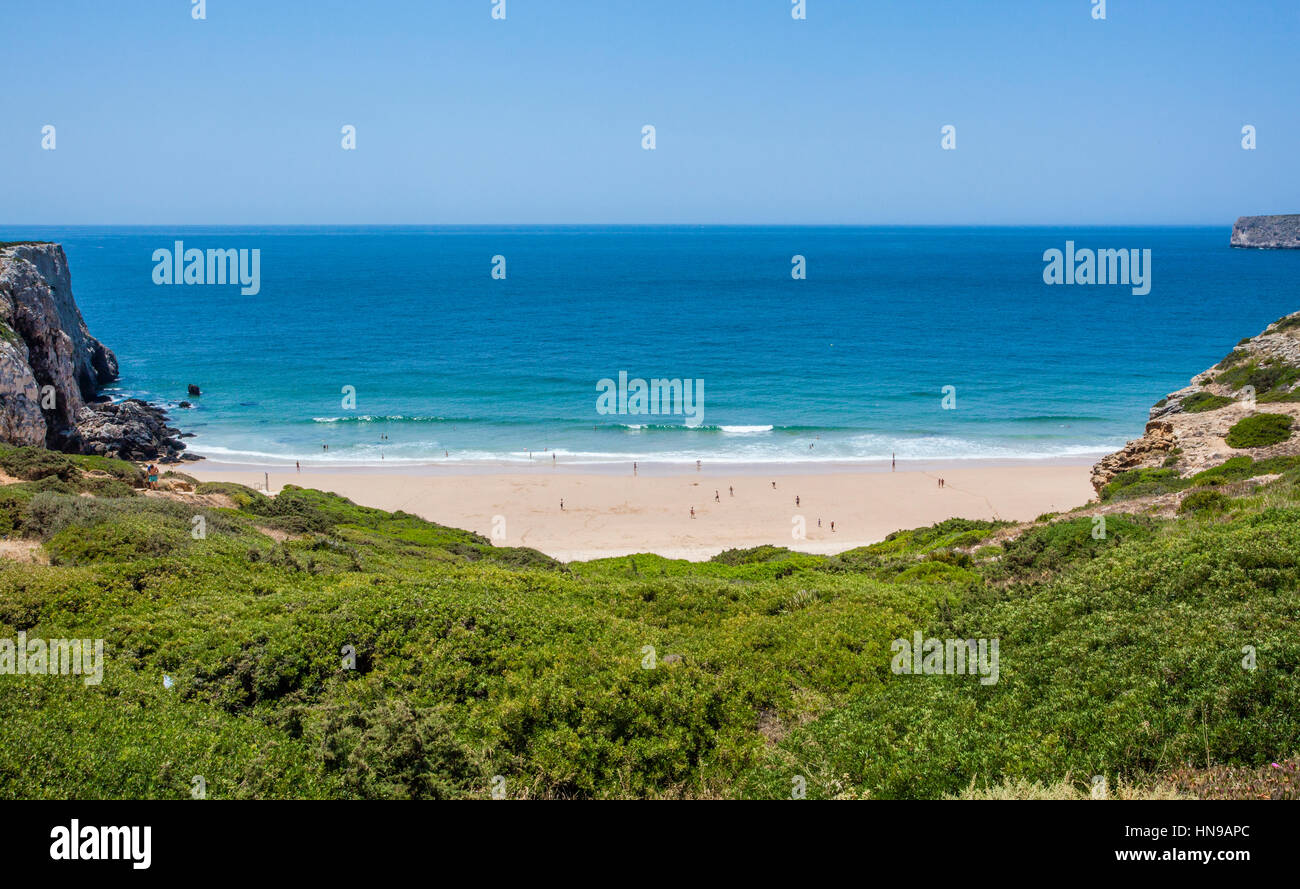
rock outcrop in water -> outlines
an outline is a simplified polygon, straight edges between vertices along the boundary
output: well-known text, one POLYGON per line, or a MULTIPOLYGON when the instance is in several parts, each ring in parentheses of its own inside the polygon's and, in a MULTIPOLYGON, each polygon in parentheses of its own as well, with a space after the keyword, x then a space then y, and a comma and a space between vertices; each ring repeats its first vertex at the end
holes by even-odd
POLYGON ((1300 429, 1300 311, 1279 319, 1258 335, 1241 341, 1222 361, 1194 377, 1190 385, 1168 395, 1151 408, 1144 435, 1093 466, 1092 483, 1098 494, 1118 474, 1136 469, 1169 467, 1185 477, 1220 464, 1233 457, 1246 455, 1256 459, 1300 455, 1300 435, 1267 447, 1231 448, 1225 440, 1230 427, 1245 418, 1259 413, 1284 414, 1292 417, 1300 429))
POLYGON ((165 412, 134 398, 117 404, 98 398, 99 389, 119 376, 115 354, 90 334, 73 297, 66 256, 60 244, 23 242, 0 245, 0 442, 138 460, 198 459, 184 455, 179 430, 167 426, 165 412))
POLYGON ((1273 215, 1271 216, 1244 216, 1239 218, 1234 225, 1230 241, 1231 247, 1270 249, 1300 249, 1300 215, 1273 215))

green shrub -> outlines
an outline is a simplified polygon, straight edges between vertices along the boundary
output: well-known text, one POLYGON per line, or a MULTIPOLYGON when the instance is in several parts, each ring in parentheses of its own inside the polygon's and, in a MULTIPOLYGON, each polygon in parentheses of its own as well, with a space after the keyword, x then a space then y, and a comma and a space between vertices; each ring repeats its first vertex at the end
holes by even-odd
POLYGON ((1250 416, 1234 424, 1228 432, 1225 441, 1231 447, 1236 449, 1265 447, 1285 441, 1290 437, 1293 418, 1288 415, 1280 414, 1263 413, 1250 416))
POLYGON ((1184 412, 1195 413, 1211 411, 1233 403, 1234 399, 1224 396, 1215 395, 1207 391, 1201 390, 1190 395, 1182 400, 1184 412))
POLYGON ((105 521, 86 527, 69 527, 55 533, 44 545, 52 563, 76 565, 107 561, 122 562, 165 556, 184 546, 188 537, 186 529, 167 523, 140 516, 124 516, 113 521, 105 521))
POLYGON ((782 560, 788 558, 792 551, 785 547, 780 547, 769 545, 765 545, 757 547, 729 549, 719 553, 710 560, 714 563, 733 566, 782 560))
POLYGON ((1101 501, 1130 499, 1138 497, 1152 496, 1181 490, 1191 484, 1180 477, 1178 472, 1172 468, 1139 468, 1115 475, 1101 491, 1099 497, 1101 501))
POLYGON ((132 464, 125 461, 104 457, 84 455, 69 455, 40 448, 0 445, 0 468, 9 475, 23 480, 35 480, 52 477, 68 482, 75 482, 88 472, 97 472, 106 474, 132 487, 141 487, 143 482, 142 472, 132 464))
POLYGON ((1300 457, 1292 456, 1277 456, 1258 461, 1247 455, 1241 455, 1231 458, 1219 465, 1193 475, 1189 481, 1193 486, 1226 484, 1264 475, 1283 473, 1300 467, 1300 457))
MULTIPOLYGON (((272 499, 238 486, 224 488, 243 508, 206 510, 206 538, 190 537, 194 505, 164 498, 83 496, 54 475, 1 488, 0 513, 46 542, 53 566, 0 560, 0 637, 105 638, 104 685, 0 676, 0 797, 187 797, 190 774, 207 775, 209 797, 485 798, 499 773, 516 797, 788 796, 793 774, 807 777, 809 796, 944 796, 983 783, 1051 782, 1103 773, 1118 779, 1206 763, 1252 770, 1300 749, 1300 647, 1292 618, 1300 609, 1300 507, 1300 465, 1242 456, 1181 483, 1201 486, 1280 471, 1268 494, 1227 501, 1218 521, 1109 515, 1066 518, 968 554, 1007 523, 951 520, 830 558, 763 546, 700 563, 643 555, 561 565, 532 550, 494 547, 482 536, 295 487, 272 499), (891 643, 919 632, 936 639, 999 639, 1001 678, 990 686, 969 675, 894 675, 891 643), (325 529, 274 541, 260 530, 278 523, 325 529), (1259 647, 1258 670, 1241 670, 1241 645, 1259 647)), ((1123 490, 1171 479, 1141 475, 1123 490)))
POLYGON ((1216 491, 1208 490, 1196 490, 1184 497, 1178 508, 1178 512, 1182 514, 1199 512, 1204 513, 1216 513, 1224 510, 1228 502, 1228 498, 1216 491))
MULTIPOLYGON (((1246 359, 1252 354, 1249 350, 1238 348, 1235 349, 1215 366, 1217 370, 1224 370, 1246 359)), ((1239 347, 1250 341, 1246 339, 1238 343, 1239 347)))
POLYGON ((1289 330, 1300 328, 1300 312, 1280 318, 1271 325, 1270 333, 1277 333, 1289 330))
POLYGON ((0 487, 0 534, 26 534, 31 533, 26 526, 26 514, 30 503, 38 494, 49 493, 70 495, 76 491, 73 487, 55 477, 47 477, 34 482, 17 483, 0 487))
POLYGON ((195 487, 196 493, 225 495, 233 502, 236 508, 260 514, 265 510, 265 502, 271 499, 264 494, 241 484, 229 482, 201 482, 195 487))
POLYGON ((1023 781, 1051 783, 1068 776, 1107 775, 1112 786, 1182 766, 1210 763, 1252 771, 1292 756, 1300 744, 1300 647, 1291 616, 1300 605, 1300 509, 1269 510, 1215 524, 1173 520, 1148 533, 1102 549, 1091 559, 1071 561, 1043 583, 993 588, 955 604, 949 617, 933 621, 925 636, 1000 640, 999 681, 985 685, 974 675, 896 675, 784 736, 740 782, 747 796, 788 797, 792 775, 804 776, 809 797, 931 798, 962 792, 977 782, 1023 781), (1243 639, 1267 654, 1254 670, 1241 669, 1243 639))
POLYGON ((1275 391, 1287 389, 1300 380, 1300 369, 1271 358, 1262 360, 1255 359, 1233 367, 1218 376, 1215 381, 1237 390, 1247 385, 1254 387, 1256 395, 1261 400, 1275 391))
POLYGON ((1004 556, 990 574, 997 579, 1034 579, 1060 570, 1079 561, 1095 558, 1105 549, 1133 539, 1145 539, 1153 534, 1153 520, 1125 514, 1111 514, 1104 517, 1104 525, 1090 517, 1080 517, 1035 527, 1003 545, 1004 556))

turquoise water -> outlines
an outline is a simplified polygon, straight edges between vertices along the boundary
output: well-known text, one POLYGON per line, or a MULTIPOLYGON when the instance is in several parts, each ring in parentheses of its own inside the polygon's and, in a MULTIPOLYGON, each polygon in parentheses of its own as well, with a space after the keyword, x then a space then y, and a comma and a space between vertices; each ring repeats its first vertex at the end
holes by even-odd
POLYGON ((1300 252, 1230 250, 1227 228, 814 228, 804 227, 6 228, 0 239, 41 238, 61 241, 69 254, 75 294, 92 332, 117 352, 123 374, 114 396, 136 395, 171 407, 186 397, 187 382, 203 387, 195 409, 173 411, 194 452, 225 461, 362 463, 525 460, 549 449, 567 463, 608 461, 737 462, 1063 457, 1107 451, 1140 434, 1150 405, 1281 315, 1300 308, 1300 252), (1042 253, 1069 240, 1081 247, 1152 250, 1151 293, 1136 297, 1129 286, 1046 286, 1042 253), (260 250, 260 291, 245 296, 237 285, 156 285, 153 252, 180 239, 188 248, 260 250), (699 428, 689 428, 683 415, 599 414, 597 382, 627 375, 705 381, 699 428), (806 256, 807 280, 790 277, 794 254, 806 256), (507 261, 504 281, 490 276, 497 254, 507 261), (955 387, 956 409, 943 409, 945 386, 955 387), (343 405, 345 386, 355 387, 355 407, 343 405))

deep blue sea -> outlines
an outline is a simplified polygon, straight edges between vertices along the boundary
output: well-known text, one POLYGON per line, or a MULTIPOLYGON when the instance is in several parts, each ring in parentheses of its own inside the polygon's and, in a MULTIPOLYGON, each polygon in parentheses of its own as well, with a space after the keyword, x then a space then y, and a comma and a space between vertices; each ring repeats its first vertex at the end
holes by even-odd
POLYGON ((1111 450, 1141 433, 1149 406, 1281 315, 1300 309, 1300 251, 1233 251, 1227 225, 1216 228, 492 227, 4 228, 0 240, 49 239, 63 243, 69 256, 74 292, 91 331, 119 355, 122 379, 110 393, 176 406, 192 382, 203 388, 192 409, 172 412, 194 452, 226 462, 512 461, 549 458, 548 449, 566 463, 624 461, 738 462, 1070 457, 1111 450), (1045 285, 1043 252, 1071 240, 1079 247, 1152 250, 1152 291, 1136 297, 1129 286, 1045 285), (237 285, 154 284, 154 252, 179 240, 188 249, 260 249, 260 292, 244 296, 237 285), (630 379, 679 378, 705 381, 700 426, 687 427, 684 416, 599 413, 597 383, 624 370, 630 379), (806 257, 806 280, 791 278, 794 255, 806 257), (493 256, 505 257, 505 279, 493 279, 493 256), (955 408, 944 409, 944 387, 955 387, 955 408), (355 388, 355 407, 344 405, 346 386, 355 388))

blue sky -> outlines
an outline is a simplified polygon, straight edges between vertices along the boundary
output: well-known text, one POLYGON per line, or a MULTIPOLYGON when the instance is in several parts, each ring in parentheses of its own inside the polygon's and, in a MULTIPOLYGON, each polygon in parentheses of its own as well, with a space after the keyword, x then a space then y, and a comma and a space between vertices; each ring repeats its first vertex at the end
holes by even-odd
POLYGON ((807 20, 793 21, 788 0, 507 0, 505 22, 491 19, 492 0, 207 0, 207 21, 192 20, 189 0, 47 0, 10 24, 0 68, 6 91, 0 146, 5 224, 827 223, 832 224, 1228 224, 1241 213, 1300 212, 1300 77, 1300 2, 1283 0, 1108 0, 1106 21, 1091 18, 1092 0, 807 0, 807 20), (357 126, 357 151, 340 149, 342 125, 357 126), (41 151, 41 127, 57 126, 57 150, 41 151), (940 128, 957 127, 957 150, 940 150, 940 128), (1257 127, 1258 149, 1240 148, 1244 124, 1257 127), (656 151, 640 148, 644 124, 657 127, 656 151))

